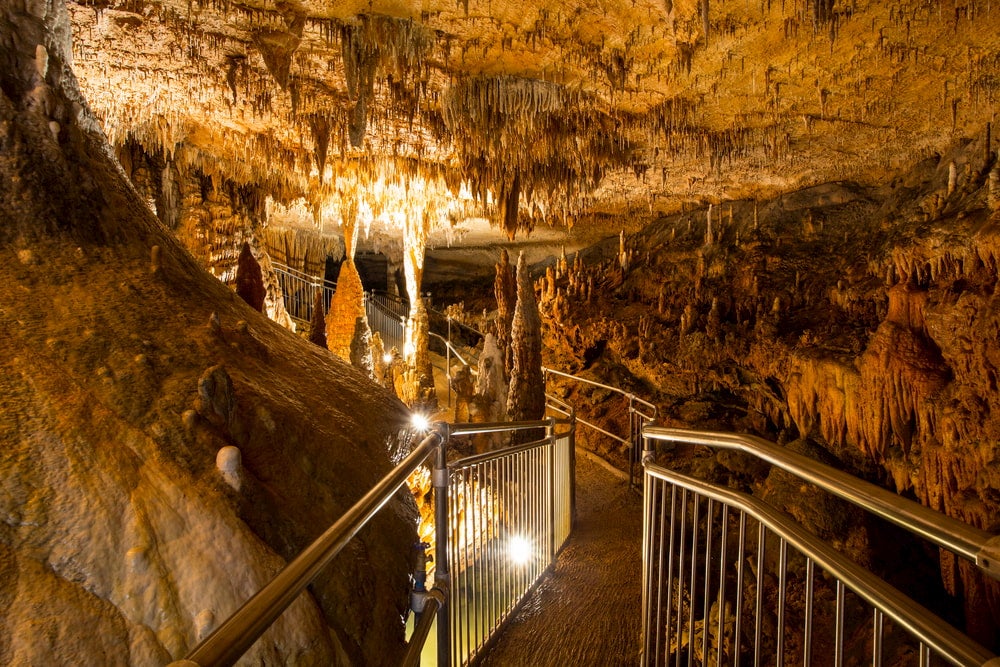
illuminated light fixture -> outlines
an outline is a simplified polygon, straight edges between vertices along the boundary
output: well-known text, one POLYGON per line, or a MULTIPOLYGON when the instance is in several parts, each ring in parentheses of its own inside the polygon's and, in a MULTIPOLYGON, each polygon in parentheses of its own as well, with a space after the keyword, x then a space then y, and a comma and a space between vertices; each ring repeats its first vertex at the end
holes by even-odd
POLYGON ((508 545, 508 557, 515 565, 522 565, 526 564, 531 560, 532 554, 532 548, 529 540, 521 536, 514 536, 510 538, 508 545))
POLYGON ((430 422, 427 416, 419 413, 413 413, 411 417, 411 423, 414 429, 420 432, 424 432, 428 430, 430 426, 430 422))
POLYGON ((393 359, 393 355, 390 353, 385 353, 383 357, 383 363, 388 364, 392 363, 393 359))

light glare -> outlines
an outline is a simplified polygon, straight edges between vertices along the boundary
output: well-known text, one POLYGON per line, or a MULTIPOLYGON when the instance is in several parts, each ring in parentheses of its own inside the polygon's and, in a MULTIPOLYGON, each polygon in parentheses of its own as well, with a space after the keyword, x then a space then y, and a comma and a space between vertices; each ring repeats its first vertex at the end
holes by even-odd
POLYGON ((419 413, 413 413, 411 419, 411 423, 414 429, 418 431, 426 431, 429 429, 430 423, 427 416, 419 413))
POLYGON ((530 561, 532 553, 531 544, 529 540, 520 536, 513 536, 510 540, 508 546, 508 555, 511 561, 518 565, 524 565, 530 561))
POLYGON ((383 357, 383 362, 386 364, 390 364, 393 360, 393 355, 390 353, 385 353, 383 357))

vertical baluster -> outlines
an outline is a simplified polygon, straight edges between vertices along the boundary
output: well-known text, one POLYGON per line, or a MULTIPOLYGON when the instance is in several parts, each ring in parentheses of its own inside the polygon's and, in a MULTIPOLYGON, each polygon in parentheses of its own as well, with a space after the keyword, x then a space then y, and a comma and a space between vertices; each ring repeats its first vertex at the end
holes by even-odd
POLYGON ((930 667, 931 650, 924 642, 920 642, 919 649, 919 663, 920 667, 930 667))
POLYGON ((481 635, 481 645, 491 634, 490 623, 489 600, 490 578, 492 574, 492 565, 489 561, 487 553, 489 528, 488 481, 487 475, 488 463, 483 462, 476 465, 478 483, 475 494, 478 509, 476 530, 477 536, 477 566, 480 570, 479 579, 478 606, 483 631, 481 635))
POLYGON ((804 618, 803 663, 804 667, 810 667, 811 663, 811 656, 813 629, 812 624, 813 619, 814 597, 814 570, 815 566, 812 558, 806 557, 806 570, 805 574, 806 580, 804 618))
POLYGON ((709 664, 710 606, 711 599, 710 594, 713 533, 714 501, 708 498, 705 519, 705 527, 704 572, 703 607, 703 612, 702 616, 703 626, 702 651, 702 665, 709 664))
POLYGON ((875 608, 873 614, 873 667, 881 667, 882 663, 882 646, 884 623, 884 618, 882 612, 877 608, 875 608))
POLYGON ((451 615, 452 633, 452 653, 453 662, 460 664, 465 660, 461 650, 463 618, 462 583, 461 542, 460 515, 461 502, 457 483, 457 476, 453 475, 450 486, 449 503, 452 510, 449 515, 449 526, 444 529, 451 529, 451 538, 448 542, 449 549, 452 555, 451 559, 453 582, 453 590, 452 595, 454 611, 451 615))
POLYGON ((835 647, 834 663, 835 667, 841 667, 843 664, 844 652, 843 646, 844 638, 844 621, 845 587, 843 582, 838 579, 836 583, 836 600, 835 623, 835 647))
POLYGON ((742 611, 744 584, 745 564, 746 514, 740 509, 739 522, 739 535, 737 563, 736 604, 734 609, 735 621, 733 652, 733 664, 738 665, 740 652, 742 623, 742 611))
POLYGON ((754 666, 759 667, 761 659, 763 600, 764 577, 766 542, 766 527, 762 522, 758 522, 758 541, 757 558, 755 620, 754 651, 754 666))
POLYGON ((653 599, 653 580, 659 573, 654 571, 652 558, 654 554, 652 546, 653 537, 652 522, 654 509, 660 501, 659 484, 655 483, 653 477, 644 471, 643 480, 643 522, 641 562, 642 572, 641 631, 642 642, 640 659, 642 667, 647 667, 650 663, 650 653, 652 634, 652 630, 650 622, 652 616, 650 607, 653 599))
POLYGON ((779 565, 778 602, 777 629, 778 635, 777 640, 776 663, 777 667, 784 667, 784 644, 785 624, 787 581, 787 543, 784 538, 779 538, 779 565))
POLYGON ((472 509, 469 497, 469 476, 465 474, 462 494, 464 502, 464 512, 461 524, 461 532, 463 539, 464 566, 463 571, 465 616, 463 625, 464 631, 464 644, 463 661, 466 656, 471 656, 473 652, 473 638, 474 606, 471 598, 474 593, 470 569, 472 565, 470 554, 470 513, 472 509))
MULTIPOLYGON (((675 642, 678 648, 674 655, 675 667, 680 667, 681 661, 681 653, 680 646, 683 635, 683 624, 684 620, 683 607, 684 576, 685 570, 686 533, 688 493, 687 489, 681 488, 680 533, 678 547, 677 576, 677 602, 676 607, 677 611, 676 632, 675 642)), ((670 649, 668 644, 667 648, 668 654, 670 649)))
POLYGON ((720 555, 719 566, 718 622, 717 653, 716 667, 722 667, 723 662, 725 627, 726 578, 728 534, 729 506, 723 503, 721 517, 720 555))
POLYGON ((694 502, 692 526, 692 542, 690 564, 690 587, 688 621, 688 667, 693 666, 695 644, 694 631, 696 596, 698 588, 697 583, 697 565, 699 550, 699 529, 700 495, 692 491, 692 498, 694 502))
POLYGON ((666 664, 669 653, 669 648, 672 625, 671 613, 673 590, 672 582, 675 546, 675 534, 674 529, 676 517, 677 489, 676 485, 670 484, 671 494, 669 525, 664 525, 665 504, 661 505, 660 517, 659 562, 659 569, 657 609, 657 623, 655 628, 656 642, 656 665, 666 664), (669 545, 666 553, 668 558, 667 562, 666 577, 663 578, 664 540, 669 530, 669 545), (664 586, 666 590, 666 604, 662 606, 661 601, 664 586), (661 636, 664 641, 664 648, 661 654, 659 647, 661 636), (660 616, 665 610, 665 620, 660 616), (662 654, 663 660, 659 660, 662 654))
POLYGON ((502 535, 504 552, 501 557, 501 561, 504 573, 504 594, 502 618, 506 618, 510 605, 510 599, 512 588, 512 574, 509 556, 507 550, 509 541, 514 528, 513 523, 514 506, 511 500, 512 484, 512 461, 508 455, 502 458, 504 470, 503 476, 504 502, 506 525, 505 530, 502 535))

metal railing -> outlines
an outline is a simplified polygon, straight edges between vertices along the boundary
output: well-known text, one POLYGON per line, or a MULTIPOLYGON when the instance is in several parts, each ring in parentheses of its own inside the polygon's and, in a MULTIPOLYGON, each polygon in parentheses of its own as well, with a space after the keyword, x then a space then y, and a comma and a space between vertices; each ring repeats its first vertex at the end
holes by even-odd
POLYGON ((365 306, 369 327, 374 332, 378 332, 382 341, 383 348, 388 354, 394 347, 399 354, 405 354, 405 331, 407 315, 400 315, 384 306, 384 301, 366 292, 365 297, 365 306))
POLYGON ((629 471, 629 487, 638 488, 638 479, 637 470, 642 449, 642 431, 645 426, 655 420, 657 412, 656 406, 649 402, 621 389, 585 378, 549 368, 543 366, 542 370, 548 386, 548 376, 553 375, 613 392, 619 394, 627 400, 628 418, 628 437, 623 437, 585 420, 577 415, 576 420, 579 424, 608 437, 626 447, 628 451, 629 471))
POLYGON ((996 575, 997 538, 874 485, 753 436, 650 427, 643 430, 646 441, 644 487, 642 665, 760 663, 763 659, 778 664, 859 664, 863 657, 871 665, 894 664, 910 651, 923 667, 933 659, 956 665, 998 665, 990 652, 790 520, 788 516, 752 496, 676 473, 652 462, 653 441, 661 440, 736 449, 752 454, 976 563, 988 573, 996 575), (827 576, 817 576, 817 567, 827 576))
POLYGON ((310 275, 279 263, 271 262, 283 295, 285 309, 291 318, 301 324, 309 324, 312 319, 317 290, 322 289, 324 308, 328 308, 333 294, 336 289, 336 284, 310 275))
MULTIPOLYGON (((435 470, 444 470, 446 442, 440 433, 434 432, 425 437, 408 456, 316 540, 261 589, 187 654, 185 660, 206 667, 224 666, 234 664, 312 581, 324 567, 330 563, 361 529, 405 484, 407 477, 435 453, 435 470)), ((437 555, 439 562, 435 587, 445 593, 448 579, 447 543, 441 540, 438 545, 437 555)), ((439 627, 447 628, 446 607, 438 611, 439 627)), ((440 515, 446 511, 446 503, 436 503, 436 512, 440 515)))
POLYGON ((572 529, 574 421, 549 418, 541 421, 443 425, 422 439, 409 455, 276 576, 172 667, 233 665, 383 506, 404 486, 408 477, 433 456, 432 485, 434 490, 435 566, 434 586, 430 591, 414 588, 412 599, 417 618, 403 665, 417 665, 432 622, 437 622, 438 667, 467 664, 484 650, 552 563, 572 529), (543 429, 545 438, 447 463, 448 447, 453 438, 486 433, 512 433, 543 429))
POLYGON ((451 594, 451 651, 453 665, 467 665, 483 653, 554 560, 571 531, 573 503, 574 428, 571 420, 559 421, 568 428, 556 434, 556 420, 552 418, 536 422, 454 425, 448 429, 450 437, 500 433, 545 428, 545 437, 540 440, 466 457, 449 464, 449 536, 452 579, 451 594))

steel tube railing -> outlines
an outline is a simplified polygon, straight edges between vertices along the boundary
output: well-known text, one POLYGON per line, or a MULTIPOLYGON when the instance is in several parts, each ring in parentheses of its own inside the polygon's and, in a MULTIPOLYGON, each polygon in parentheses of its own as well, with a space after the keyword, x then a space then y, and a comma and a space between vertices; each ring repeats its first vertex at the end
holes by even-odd
POLYGON ((651 426, 643 428, 643 434, 647 439, 704 445, 714 448, 735 450, 750 454, 797 476, 829 492, 931 541, 937 545, 976 563, 985 572, 997 578, 1000 564, 1000 540, 988 532, 968 525, 890 491, 755 436, 743 434, 698 431, 651 426))
POLYGON ((560 377, 617 393, 628 400, 628 438, 619 436, 583 419, 576 417, 579 423, 618 442, 628 446, 629 474, 629 485, 632 489, 637 487, 636 471, 640 456, 642 436, 642 428, 656 418, 657 410, 655 405, 630 393, 613 386, 553 369, 543 366, 542 370, 545 377, 552 375, 560 377))
MULTIPOLYGON (((780 540, 779 549, 793 548, 810 562, 818 565, 836 580, 834 661, 844 660, 844 592, 845 587, 893 621, 896 627, 906 631, 921 647, 921 659, 927 661, 933 652, 955 666, 997 665, 999 660, 987 650, 867 570, 851 561, 827 544, 790 520, 788 516, 756 498, 728 488, 710 484, 647 462, 645 468, 648 479, 647 488, 661 486, 681 489, 680 548, 684 548, 684 534, 687 518, 683 502, 688 493, 692 494, 696 508, 699 497, 710 498, 740 512, 741 545, 746 516, 755 519, 760 527, 756 561, 757 597, 759 601, 764 580, 764 532, 772 533, 780 540)), ((674 526, 662 520, 658 524, 644 527, 644 561, 659 558, 654 545, 668 532, 673 540, 674 526)), ((689 656, 693 646, 695 628, 690 619, 685 636, 680 612, 683 608, 678 602, 676 659, 680 659, 682 635, 687 637, 689 656)), ((664 579, 661 569, 649 573, 657 590, 667 587, 668 594, 675 588, 675 582, 669 571, 664 579)), ((659 634, 663 625, 651 626, 647 623, 643 630, 646 636, 643 646, 650 647, 649 633, 659 634)), ((758 629, 754 647, 754 663, 759 662, 762 656, 761 634, 758 629)), ((650 655, 647 649, 642 658, 643 664, 660 664, 661 654, 650 655)), ((740 566, 737 576, 737 596, 743 589, 743 572, 740 566)), ((717 633, 718 650, 722 652, 724 631, 720 626, 717 633)), ((737 620, 743 615, 738 596, 733 612, 737 620)), ((668 602, 665 627, 671 627, 671 606, 668 602)), ((647 494, 647 503, 665 495, 661 492, 647 494)), ((873 616, 874 629, 881 627, 881 615, 873 616)), ((683 580, 677 582, 677 597, 683 596, 683 580)), ((758 601, 755 621, 759 628, 761 611, 758 601)), ((804 663, 808 664, 810 645, 804 648, 804 663)), ((647 507, 644 516, 649 520, 655 508, 647 507)), ((739 652, 739 639, 737 635, 733 650, 739 652)), ((701 631, 708 632, 707 617, 701 631)), ((719 607, 724 607, 727 600, 719 599, 719 607)), ((653 618, 648 609, 643 618, 653 618)), ((729 529, 728 524, 721 527, 723 533, 729 529)), ((775 630, 784 634, 784 625, 775 630)), ((666 647, 669 656, 670 642, 668 637, 666 647)), ((741 548, 739 566, 744 560, 741 548)), ((784 596, 785 590, 779 590, 777 595, 784 596)), ((713 530, 709 523, 705 530, 713 530)), ((807 566, 810 575, 813 567, 807 566)), ((683 577, 683 567, 678 574, 683 577)), ((692 592, 691 606, 695 599, 692 592)))
POLYGON ((469 664, 493 642, 498 631, 505 624, 551 564, 568 535, 571 525, 573 480, 569 470, 573 460, 572 443, 573 429, 556 435, 556 424, 573 422, 549 418, 544 420, 510 423, 455 424, 448 427, 448 438, 478 434, 545 429, 545 439, 465 457, 449 463, 448 470, 451 490, 448 523, 450 533, 453 582, 448 606, 451 610, 451 665, 469 664))
POLYGON ((408 644, 407 651, 402 662, 402 667, 420 667, 421 661, 421 653, 434 623, 437 612, 444 607, 445 595, 440 589, 436 588, 428 592, 424 608, 415 624, 408 644))
POLYGON ((343 548, 357 533, 395 494, 405 483, 408 476, 435 451, 441 452, 442 436, 435 432, 426 436, 409 455, 317 539, 283 569, 275 577, 191 651, 185 658, 204 667, 230 665, 236 662, 315 577, 343 548))

